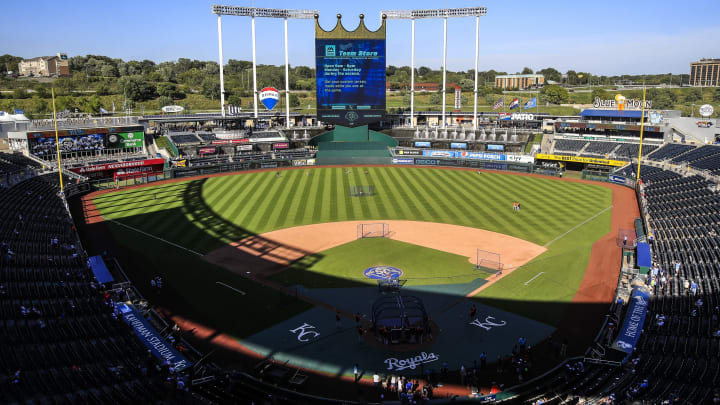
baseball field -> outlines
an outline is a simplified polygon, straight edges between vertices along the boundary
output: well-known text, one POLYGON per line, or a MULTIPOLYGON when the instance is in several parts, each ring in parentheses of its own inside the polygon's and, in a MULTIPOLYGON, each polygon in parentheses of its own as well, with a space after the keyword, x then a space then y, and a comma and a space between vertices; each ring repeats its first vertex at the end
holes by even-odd
POLYGON ((155 300, 175 313, 238 337, 249 336, 315 306, 317 302, 292 299, 280 290, 289 288, 352 287, 375 282, 363 277, 363 269, 376 265, 392 265, 402 269, 409 285, 463 285, 477 281, 473 289, 461 291, 471 299, 492 301, 506 310, 549 325, 557 325, 565 313, 561 310, 545 311, 529 302, 553 302, 558 309, 572 301, 585 274, 593 243, 610 231, 612 191, 603 186, 489 172, 392 167, 344 168, 337 167, 258 172, 166 183, 91 195, 85 199, 85 215, 88 222, 104 221, 124 257, 135 257, 124 267, 142 290, 153 276, 161 275, 167 286, 155 300), (337 231, 327 227, 327 223, 342 224, 346 221, 372 222, 389 221, 391 231, 399 229, 397 237, 355 240, 355 222, 347 222, 346 237, 332 240, 337 231), (502 252, 506 270, 502 277, 473 269, 474 248, 502 252), (350 197, 348 190, 351 185, 374 185, 375 196, 350 197), (426 223, 449 225, 486 232, 482 235, 453 233, 453 228, 434 228, 426 223), (261 238, 259 249, 241 242, 261 238), (319 226, 310 233, 295 231, 309 225, 319 226), (286 254, 276 257, 277 246, 268 244, 282 244, 286 254), (512 209, 513 201, 522 203, 520 212, 512 209), (237 322, 238 311, 242 311, 245 322, 237 322), (455 245, 465 240, 465 251, 455 245), (414 224, 408 229, 398 227, 404 223, 414 224), (243 253, 236 258, 228 249, 243 253), (520 251, 522 258, 508 259, 520 251), (286 232, 273 239, 273 232, 286 232), (249 253, 260 261, 248 259, 249 253))

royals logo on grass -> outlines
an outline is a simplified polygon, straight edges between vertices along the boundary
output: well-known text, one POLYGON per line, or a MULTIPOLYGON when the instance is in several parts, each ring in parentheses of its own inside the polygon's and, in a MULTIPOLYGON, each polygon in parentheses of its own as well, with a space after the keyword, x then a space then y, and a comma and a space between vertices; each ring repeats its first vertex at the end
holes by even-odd
POLYGON ((367 268, 364 272, 365 277, 372 279, 395 279, 400 277, 404 273, 399 269, 394 267, 386 266, 375 266, 373 267, 367 268))
POLYGON ((259 99, 268 110, 272 110, 275 107, 279 100, 279 91, 272 87, 266 87, 260 90, 259 99))

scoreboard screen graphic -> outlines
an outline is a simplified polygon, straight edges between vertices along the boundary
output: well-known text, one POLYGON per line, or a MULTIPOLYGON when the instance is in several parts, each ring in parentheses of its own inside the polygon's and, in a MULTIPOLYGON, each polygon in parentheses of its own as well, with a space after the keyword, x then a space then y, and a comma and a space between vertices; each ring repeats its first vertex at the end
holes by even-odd
POLYGON ((356 126, 381 121, 385 114, 385 66, 386 62, 385 51, 385 39, 342 39, 316 38, 317 108, 318 120, 325 122, 348 126, 356 126))

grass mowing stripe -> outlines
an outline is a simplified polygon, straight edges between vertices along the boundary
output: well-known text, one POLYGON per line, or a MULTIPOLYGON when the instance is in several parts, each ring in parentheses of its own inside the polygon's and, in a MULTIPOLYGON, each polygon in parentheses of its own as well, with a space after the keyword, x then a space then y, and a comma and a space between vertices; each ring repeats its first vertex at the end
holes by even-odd
POLYGON ((289 209, 298 192, 302 179, 305 175, 301 176, 295 176, 291 178, 292 182, 286 191, 282 200, 275 204, 279 212, 276 213, 273 218, 268 218, 268 225, 269 229, 281 229, 286 222, 287 222, 289 209))
POLYGON ((449 203, 444 204, 447 211, 455 216, 453 222, 457 224, 468 223, 472 223, 472 217, 468 211, 469 206, 460 201, 458 193, 452 191, 447 182, 443 181, 440 172, 442 171, 433 171, 424 177, 430 184, 432 188, 444 196, 446 197, 439 200, 442 202, 448 201, 449 203))
POLYGON ((256 232, 250 225, 258 219, 257 212, 261 210, 262 205, 267 203, 266 199, 270 194, 271 190, 279 184, 280 180, 275 173, 267 172, 261 173, 262 181, 259 185, 259 188, 250 192, 251 194, 247 204, 239 211, 240 217, 232 220, 237 223, 241 223, 245 224, 245 228, 253 232, 256 232))
MULTIPOLYGON (((240 175, 236 177, 247 177, 249 180, 236 182, 226 195, 221 197, 221 201, 219 205, 214 205, 214 211, 220 216, 236 224, 242 223, 242 209, 249 206, 251 201, 255 196, 255 190, 261 186, 264 176, 240 175)), ((212 180, 221 182, 222 177, 212 180)))
POLYGON ((320 175, 319 171, 323 169, 319 169, 311 178, 304 178, 300 180, 301 184, 299 185, 300 195, 297 199, 292 201, 291 205, 287 213, 288 219, 292 218, 288 226, 296 226, 302 222, 303 211, 307 206, 311 187, 311 183, 316 177, 320 175))
MULTIPOLYGON (((373 219, 370 215, 369 210, 366 203, 363 201, 367 197, 348 197, 352 203, 353 209, 353 219, 358 218, 362 218, 373 219)), ((358 186, 363 184, 363 180, 359 176, 361 168, 354 168, 357 170, 351 170, 350 177, 351 186, 358 186)))
POLYGON ((313 215, 313 210, 315 209, 315 205, 317 197, 317 190, 319 187, 319 180, 322 176, 325 170, 321 170, 319 175, 310 181, 308 185, 307 196, 300 208, 298 212, 301 216, 296 217, 297 223, 302 225, 310 223, 313 215))
MULTIPOLYGON (((387 214, 383 207, 381 210, 380 198, 376 195, 373 196, 361 198, 361 203, 365 204, 368 208, 370 212, 370 217, 376 219, 387 218, 387 214)), ((363 185, 368 186, 372 185, 375 186, 372 172, 373 172, 372 168, 366 168, 367 174, 363 174, 363 185)))
MULTIPOLYGON (((258 180, 257 176, 252 176, 238 175, 233 180, 228 179, 229 187, 217 187, 213 193, 209 195, 217 202, 213 203, 211 199, 207 200, 208 205, 216 207, 215 211, 220 215, 224 215, 229 214, 229 218, 233 218, 232 216, 237 207, 242 196, 252 194, 245 191, 253 185, 258 180), (231 210, 229 209, 234 206, 235 209, 231 210)), ((222 182, 217 178, 211 180, 210 185, 217 182, 222 182)), ((208 194, 203 189, 203 196, 208 194)))
POLYGON ((332 214, 334 204, 333 200, 336 195, 334 191, 336 184, 333 176, 334 170, 323 170, 325 171, 323 186, 323 190, 321 198, 323 202, 323 207, 320 218, 320 222, 325 222, 336 221, 337 216, 332 214))
POLYGON ((265 212, 259 214, 264 216, 266 223, 265 229, 277 229, 279 224, 283 221, 288 208, 290 204, 290 199, 295 195, 295 191, 304 173, 298 170, 294 170, 292 171, 287 171, 287 180, 280 189, 281 193, 278 197, 272 199, 270 203, 267 204, 265 212), (267 212, 269 208, 271 212, 267 212))
POLYGON ((427 169, 412 168, 414 169, 401 170, 396 173, 392 173, 397 175, 396 180, 406 188, 407 192, 407 199, 416 202, 416 206, 421 208, 424 212, 422 220, 430 222, 433 221, 442 221, 441 214, 437 209, 437 205, 429 201, 425 194, 431 190, 425 190, 419 187, 417 182, 410 180, 420 172, 409 172, 412 171, 426 170, 427 169))
MULTIPOLYGON (((495 207, 495 201, 491 193, 487 192, 492 177, 484 173, 474 179, 466 179, 468 185, 462 194, 468 197, 465 197, 473 203, 470 205, 478 211, 477 218, 477 222, 472 225, 482 228, 500 232, 502 227, 501 220, 503 216, 493 211, 495 207)), ((463 188, 460 182, 449 182, 455 189, 463 188)), ((462 177, 467 177, 471 172, 461 172, 462 177)), ((473 172, 472 175, 478 176, 473 172)))
POLYGON ((387 172, 391 168, 378 168, 375 172, 378 183, 378 194, 383 202, 387 210, 387 218, 394 218, 405 219, 410 218, 409 212, 403 210, 404 206, 398 203, 401 201, 399 193, 397 193, 397 189, 393 184, 388 181, 387 172))
POLYGON ((341 177, 342 179, 342 198, 345 203, 345 215, 344 219, 348 220, 354 218, 354 210, 353 203, 352 199, 348 197, 349 191, 350 181, 350 175, 344 171, 347 169, 340 169, 343 170, 341 177))
POLYGON ((322 170, 319 179, 314 180, 317 183, 315 191, 315 197, 313 205, 312 216, 311 223, 316 223, 321 222, 322 217, 323 209, 328 203, 324 197, 329 187, 327 187, 326 183, 328 175, 329 170, 322 170))
POLYGON ((388 183, 396 185, 395 189, 399 197, 398 201, 407 206, 407 209, 411 218, 420 221, 426 221, 429 216, 426 208, 419 205, 419 201, 413 198, 413 194, 408 185, 399 178, 398 171, 392 170, 387 170, 388 179, 389 179, 388 183))
POLYGON ((380 176, 379 172, 384 168, 372 168, 370 171, 370 181, 375 188, 375 195, 373 199, 377 207, 378 214, 378 218, 389 218, 398 216, 394 212, 394 210, 388 199, 388 191, 381 184, 380 176))
MULTIPOLYGON (((479 226, 481 223, 482 217, 478 212, 478 206, 483 206, 482 201, 472 198, 469 192, 472 183, 468 183, 463 186, 451 179, 450 173, 443 173, 446 171, 438 171, 440 172, 438 180, 441 184, 444 184, 447 194, 454 197, 458 207, 458 211, 461 211, 468 220, 458 223, 470 226, 479 226)), ((474 172, 473 175, 477 176, 474 172)))
POLYGON ((329 206, 328 215, 331 220, 337 220, 338 218, 339 207, 338 206, 338 183, 337 176, 338 178, 338 173, 337 169, 329 169, 330 173, 329 178, 330 183, 328 200, 329 206))
POLYGON ((292 175, 296 171, 286 171, 279 177, 275 177, 269 182, 270 188, 264 193, 262 198, 258 198, 259 205, 258 203, 252 212, 252 216, 247 224, 248 228, 257 233, 262 233, 267 227, 267 220, 279 197, 285 190, 285 187, 292 175))

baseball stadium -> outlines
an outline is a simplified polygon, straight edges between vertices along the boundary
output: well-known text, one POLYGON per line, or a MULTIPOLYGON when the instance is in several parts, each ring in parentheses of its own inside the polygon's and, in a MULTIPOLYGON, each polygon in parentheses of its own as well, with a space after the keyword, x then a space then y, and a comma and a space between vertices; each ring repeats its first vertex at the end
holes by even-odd
MULTIPOLYGON (((356 29, 346 30, 341 13, 332 29, 321 26, 319 11, 212 5, 213 26, 217 18, 219 63, 196 61, 126 64, 99 69, 103 75, 118 70, 118 86, 140 80, 135 68, 168 81, 156 87, 162 113, 134 113, 125 101, 122 115, 98 106, 100 116, 56 109, 55 87, 51 84, 52 117, 26 116, 22 108, 0 114, 0 404, 410 404, 501 403, 533 405, 566 404, 708 404, 720 402, 720 124, 714 105, 720 93, 678 91, 703 118, 667 103, 658 87, 588 89, 583 84, 557 83, 536 72, 490 75, 499 90, 479 105, 480 20, 489 12, 486 7, 380 11, 379 28, 369 29, 362 13, 356 29), (314 106, 292 108, 287 20, 312 20, 315 66, 292 85, 312 87, 314 106), (284 19, 285 87, 257 80, 255 19, 284 19), (416 82, 415 25, 431 19, 443 21, 443 58, 438 83, 416 82), (386 44, 388 24, 411 23, 409 84, 401 106, 389 107, 397 83, 390 83, 386 44), (447 24, 464 18, 475 23, 475 65, 455 84, 447 79, 447 24), (222 20, 251 20, 252 63, 223 58, 222 20), (163 94, 177 88, 172 80, 197 74, 203 76, 187 98, 218 85, 214 110, 192 113, 163 94), (574 106, 555 104, 551 92, 573 92, 574 106), (231 89, 248 87, 249 108, 231 89), (436 95, 441 110, 419 104, 436 95)), ((52 67, 56 77, 83 74, 81 63, 62 54, 19 62, 28 79, 52 67)), ((694 80, 711 82, 712 62, 693 63, 694 80)))

